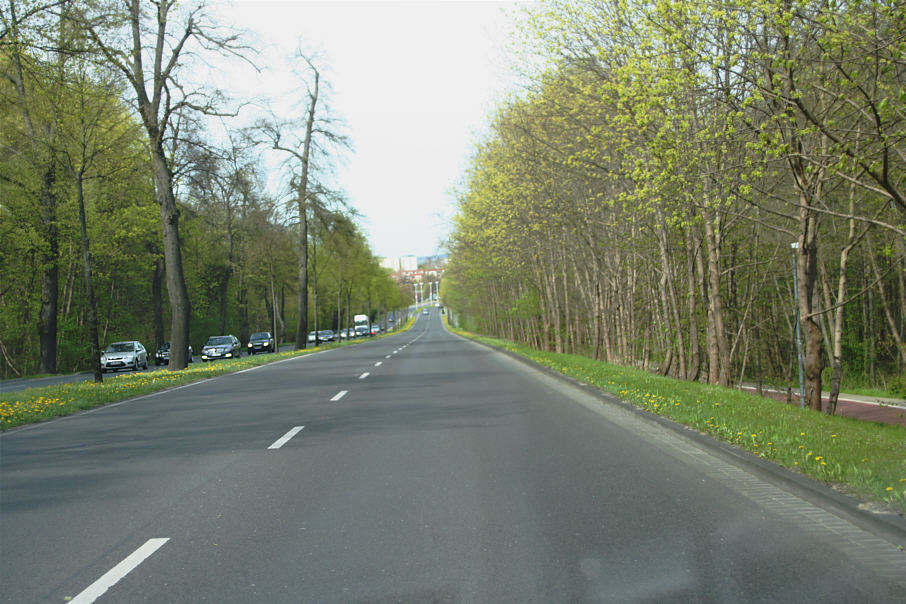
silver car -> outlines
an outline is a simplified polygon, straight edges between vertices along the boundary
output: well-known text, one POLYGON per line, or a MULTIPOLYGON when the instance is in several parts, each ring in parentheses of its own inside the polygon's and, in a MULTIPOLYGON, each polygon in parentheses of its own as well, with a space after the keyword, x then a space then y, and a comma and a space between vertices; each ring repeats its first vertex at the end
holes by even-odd
POLYGON ((112 371, 114 372, 120 369, 131 369, 136 372, 140 367, 147 369, 148 365, 147 351, 139 341, 124 341, 111 343, 103 352, 100 360, 102 372, 112 371))

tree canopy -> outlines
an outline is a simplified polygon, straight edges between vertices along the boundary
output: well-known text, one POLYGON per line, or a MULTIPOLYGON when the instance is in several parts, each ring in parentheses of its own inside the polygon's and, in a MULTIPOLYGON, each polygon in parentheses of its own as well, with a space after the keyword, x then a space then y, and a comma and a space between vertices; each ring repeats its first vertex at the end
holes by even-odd
POLYGON ((678 377, 727 385, 744 381, 798 384, 796 324, 800 327, 806 405, 821 409, 822 379, 832 381, 831 413, 843 375, 853 384, 889 385, 902 379, 906 358, 903 336, 906 331, 906 218, 901 201, 906 172, 903 140, 906 111, 906 46, 902 37, 904 13, 899 3, 869 2, 829 4, 795 0, 696 4, 663 0, 594 4, 565 1, 546 2, 528 9, 520 31, 545 68, 533 75, 525 92, 500 108, 490 135, 477 148, 461 191, 446 296, 466 323, 476 329, 550 349, 651 368, 678 377))

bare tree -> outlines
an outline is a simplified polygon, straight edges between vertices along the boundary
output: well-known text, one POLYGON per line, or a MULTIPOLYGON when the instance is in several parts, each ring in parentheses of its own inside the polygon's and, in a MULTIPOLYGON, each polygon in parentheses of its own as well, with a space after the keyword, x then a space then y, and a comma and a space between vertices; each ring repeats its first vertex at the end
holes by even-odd
POLYGON ((243 49, 236 34, 225 34, 204 19, 204 4, 200 3, 183 12, 175 0, 159 0, 147 3, 136 0, 121 0, 81 14, 80 22, 106 60, 124 75, 135 93, 135 103, 148 137, 157 202, 160 207, 167 286, 171 311, 171 352, 168 369, 174 370, 186 368, 190 317, 190 304, 183 270, 178 226, 180 214, 174 194, 172 158, 167 153, 168 134, 175 116, 184 111, 194 111, 209 114, 222 114, 216 109, 221 96, 215 92, 188 91, 176 76, 193 47, 239 57, 243 49), (152 16, 142 9, 150 6, 155 8, 152 16), (145 64, 150 58, 150 71, 145 64))
POLYGON ((318 199, 317 192, 327 192, 313 178, 312 153, 323 155, 329 151, 328 146, 349 147, 348 139, 337 132, 335 120, 330 119, 322 98, 321 73, 312 60, 300 52, 298 56, 306 63, 314 79, 307 88, 307 107, 301 118, 304 125, 300 132, 296 122, 289 120, 278 121, 274 118, 258 121, 256 134, 257 142, 287 154, 293 164, 293 177, 291 181, 298 219, 298 274, 299 284, 298 315, 296 333, 296 349, 306 348, 308 331, 309 251, 309 210, 323 205, 323 195, 318 199))

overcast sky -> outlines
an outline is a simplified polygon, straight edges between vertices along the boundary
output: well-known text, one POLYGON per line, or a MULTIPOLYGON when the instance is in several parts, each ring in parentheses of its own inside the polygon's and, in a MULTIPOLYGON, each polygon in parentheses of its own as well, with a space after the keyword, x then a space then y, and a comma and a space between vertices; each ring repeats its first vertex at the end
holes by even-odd
POLYGON ((455 212, 453 188, 459 183, 474 145, 485 130, 495 107, 515 85, 506 51, 515 4, 508 2, 419 2, 355 1, 312 2, 293 0, 234 0, 209 5, 219 22, 254 31, 263 52, 254 58, 266 71, 237 76, 219 84, 239 97, 256 94, 279 99, 299 84, 288 60, 299 46, 308 53, 317 51, 323 79, 331 86, 330 103, 333 113, 344 120, 355 149, 337 169, 337 184, 344 189, 352 205, 363 215, 361 224, 378 256, 427 255, 437 253, 455 212))

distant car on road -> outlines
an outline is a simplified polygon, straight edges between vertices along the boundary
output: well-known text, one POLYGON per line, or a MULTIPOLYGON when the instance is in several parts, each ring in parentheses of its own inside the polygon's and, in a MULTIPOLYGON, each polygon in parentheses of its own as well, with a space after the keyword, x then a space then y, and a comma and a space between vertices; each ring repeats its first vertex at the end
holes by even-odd
POLYGON ((208 361, 223 358, 238 358, 241 354, 241 346, 237 337, 231 335, 211 336, 202 349, 202 361, 208 361))
POLYGON ((370 335, 370 328, 366 325, 359 325, 355 327, 354 333, 354 337, 362 337, 370 335))
POLYGON ((103 352, 100 359, 101 369, 102 372, 110 371, 115 372, 120 369, 131 369, 136 372, 140 367, 147 369, 148 365, 147 351, 139 341, 124 341, 111 343, 103 352))
POLYGON ((320 330, 318 331, 313 331, 308 334, 308 342, 311 343, 330 342, 334 341, 336 336, 332 330, 320 330))
MULTIPOLYGON (((154 357, 156 366, 165 365, 169 363, 170 347, 170 342, 165 342, 156 350, 154 357)), ((193 363, 193 350, 190 344, 188 347, 187 353, 188 362, 193 363)))
POLYGON ((247 344, 247 350, 250 355, 263 352, 275 352, 275 342, 271 332, 256 332, 251 335, 247 344))
POLYGON ((426 309, 421 313, 424 315, 429 315, 430 313, 430 311, 426 309))

